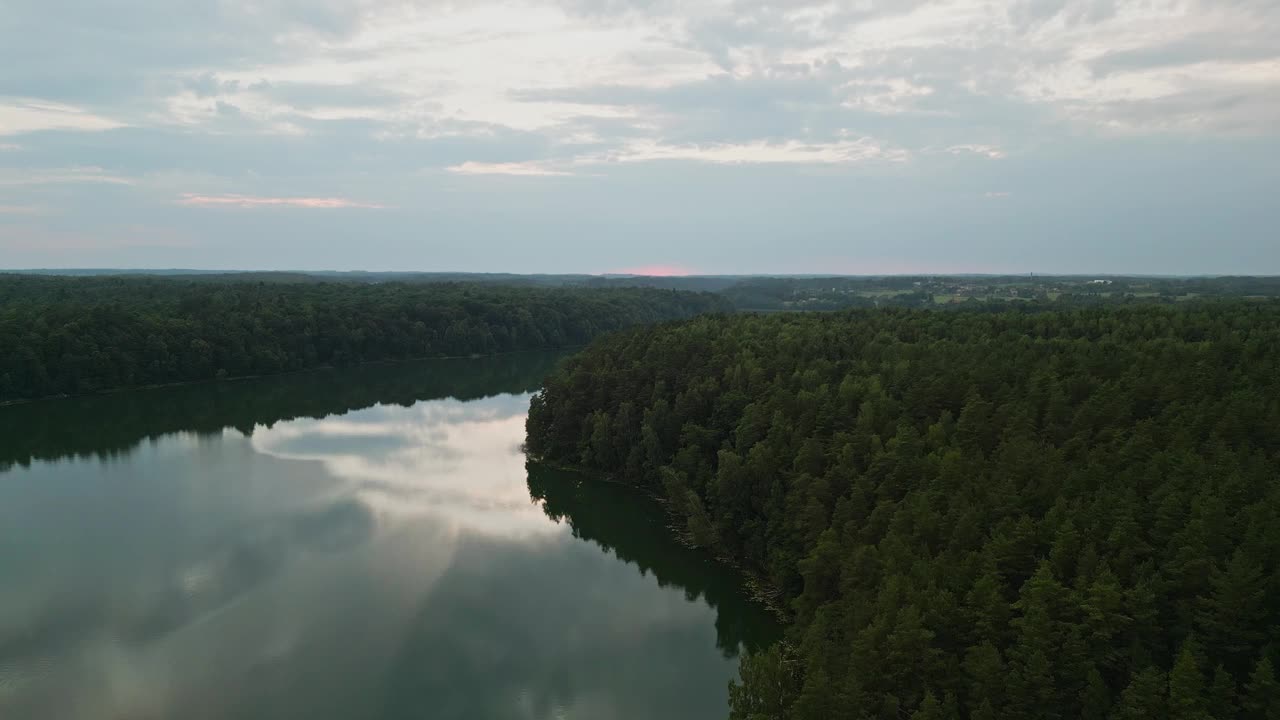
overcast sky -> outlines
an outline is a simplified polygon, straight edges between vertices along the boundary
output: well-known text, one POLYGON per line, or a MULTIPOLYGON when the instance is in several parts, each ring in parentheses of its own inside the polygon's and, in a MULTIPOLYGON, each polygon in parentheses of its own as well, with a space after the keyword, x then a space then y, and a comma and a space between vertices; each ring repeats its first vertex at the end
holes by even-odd
POLYGON ((716 273, 1059 272, 1280 273, 1280 3, 1275 0, 790 0, 565 0, 558 2, 311 0, 5 0, 0 16, 0 267, 141 267, 598 272, 639 270, 716 273))

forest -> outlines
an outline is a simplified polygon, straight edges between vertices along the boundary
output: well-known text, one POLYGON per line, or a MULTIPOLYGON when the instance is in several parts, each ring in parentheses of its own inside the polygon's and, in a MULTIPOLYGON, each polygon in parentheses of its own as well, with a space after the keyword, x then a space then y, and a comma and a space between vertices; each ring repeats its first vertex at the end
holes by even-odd
POLYGON ((646 288, 595 289, 507 287, 476 284, 334 283, 315 281, 292 283, 156 277, 56 277, 0 275, 0 402, 60 395, 76 395, 121 388, 261 375, 375 361, 452 356, 486 355, 517 350, 552 349, 579 346, 601 333, 637 324, 675 319, 728 308, 727 302, 713 295, 646 288))
POLYGON ((664 498, 692 541, 748 568, 775 588, 790 619, 786 641, 744 659, 730 692, 731 720, 903 719, 1278 720, 1280 712, 1280 376, 1280 302, 1221 301, 993 311, 882 309, 823 313, 711 316, 609 334, 558 367, 531 402, 527 446, 531 461, 573 467, 644 488, 664 498))
POLYGON ((980 304, 1005 305, 1009 303, 1061 306, 1108 303, 1165 303, 1208 298, 1280 298, 1280 278, 1272 276, 1192 276, 970 275, 845 275, 836 276, 756 275, 678 275, 672 276, 431 272, 293 271, 225 272, 182 270, 85 270, 24 271, 43 275, 173 277, 192 282, 256 282, 286 284, 325 282, 351 284, 394 283, 461 283, 491 286, 603 288, 643 287, 719 294, 740 311, 820 311, 882 307, 974 306, 980 304))

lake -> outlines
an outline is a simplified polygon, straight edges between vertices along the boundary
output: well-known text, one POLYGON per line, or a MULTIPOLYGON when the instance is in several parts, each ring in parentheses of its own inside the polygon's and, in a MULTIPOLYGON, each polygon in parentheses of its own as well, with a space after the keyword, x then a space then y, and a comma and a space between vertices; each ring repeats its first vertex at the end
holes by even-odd
POLYGON ((766 610, 748 599, 737 573, 676 542, 657 503, 627 488, 527 464, 521 449, 529 398, 558 357, 547 353, 373 366, 236 382, 129 392, 0 408, 0 717, 9 720, 285 719, 713 719, 727 716, 727 682, 736 676, 738 654, 776 641, 780 629, 766 610))

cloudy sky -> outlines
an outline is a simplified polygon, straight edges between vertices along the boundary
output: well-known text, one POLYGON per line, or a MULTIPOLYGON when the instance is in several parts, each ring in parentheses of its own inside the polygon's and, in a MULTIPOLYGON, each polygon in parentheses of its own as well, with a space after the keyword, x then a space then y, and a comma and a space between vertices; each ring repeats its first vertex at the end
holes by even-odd
POLYGON ((651 269, 713 273, 1061 272, 1280 273, 1280 3, 1275 0, 697 0, 470 0, 5 0, 0 16, 0 267, 154 267, 603 272, 651 269))

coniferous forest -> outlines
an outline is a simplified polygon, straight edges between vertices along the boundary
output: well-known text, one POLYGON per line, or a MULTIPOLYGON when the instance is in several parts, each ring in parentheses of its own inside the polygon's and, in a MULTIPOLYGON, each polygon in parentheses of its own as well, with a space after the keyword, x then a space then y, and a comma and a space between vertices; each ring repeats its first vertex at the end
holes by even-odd
POLYGON ((693 541, 740 562, 774 586, 791 620, 786 643, 745 659, 730 694, 733 720, 1110 718, 1118 720, 1277 720, 1280 706, 1280 303, 1224 302, 1141 307, 1116 306, 1044 311, 954 312, 888 310, 796 315, 712 316, 607 335, 560 367, 533 402, 527 428, 530 457, 604 473, 664 496, 693 541))
POLYGON ((705 294, 641 288, 561 289, 452 284, 272 282, 146 277, 44 277, 0 275, 0 402, 56 395, 74 395, 119 388, 269 374, 364 362, 571 347, 584 344, 596 335, 638 323, 669 320, 727 307, 725 300, 705 294))

